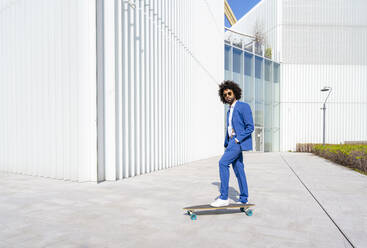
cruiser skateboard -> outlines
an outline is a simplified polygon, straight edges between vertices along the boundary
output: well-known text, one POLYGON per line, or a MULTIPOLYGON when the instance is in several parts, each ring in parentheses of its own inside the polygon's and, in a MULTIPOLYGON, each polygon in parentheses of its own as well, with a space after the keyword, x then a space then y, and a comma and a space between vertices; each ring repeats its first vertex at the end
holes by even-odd
POLYGON ((248 208, 255 206, 255 204, 230 204, 227 206, 217 207, 213 207, 209 205, 201 205, 186 207, 182 209, 188 212, 186 213, 190 216, 191 220, 195 220, 198 218, 197 217, 195 212, 199 211, 208 210, 227 209, 240 209, 241 212, 245 212, 247 216, 252 216, 253 212, 253 210, 248 208))

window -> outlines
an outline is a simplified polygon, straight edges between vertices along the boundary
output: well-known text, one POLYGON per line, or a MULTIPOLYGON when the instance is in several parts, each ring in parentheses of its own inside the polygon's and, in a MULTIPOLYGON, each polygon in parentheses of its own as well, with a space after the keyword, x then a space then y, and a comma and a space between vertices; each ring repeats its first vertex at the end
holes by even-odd
POLYGON ((245 60, 244 67, 245 75, 250 76, 252 75, 252 63, 253 55, 250 54, 245 52, 245 60))
POLYGON ((234 48, 233 49, 233 72, 237 73, 241 73, 241 65, 242 51, 238 49, 234 48))
POLYGON ((265 60, 265 79, 266 81, 270 81, 271 79, 271 61, 265 60))
POLYGON ((279 71, 280 65, 276 63, 274 63, 274 70, 273 75, 274 79, 274 83, 279 83, 279 71))
POLYGON ((230 53, 231 47, 226 45, 225 46, 225 70, 230 70, 230 53))
POLYGON ((263 59, 260 57, 255 56, 255 77, 259 79, 263 78, 262 77, 262 63, 263 59))

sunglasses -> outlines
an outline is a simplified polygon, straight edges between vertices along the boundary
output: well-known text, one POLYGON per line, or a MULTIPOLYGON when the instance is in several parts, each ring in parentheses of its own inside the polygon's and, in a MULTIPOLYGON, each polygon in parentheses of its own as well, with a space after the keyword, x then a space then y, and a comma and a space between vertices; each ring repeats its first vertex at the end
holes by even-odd
POLYGON ((224 93, 223 96, 226 97, 228 96, 226 95, 231 96, 232 96, 232 92, 227 92, 229 93, 224 93))

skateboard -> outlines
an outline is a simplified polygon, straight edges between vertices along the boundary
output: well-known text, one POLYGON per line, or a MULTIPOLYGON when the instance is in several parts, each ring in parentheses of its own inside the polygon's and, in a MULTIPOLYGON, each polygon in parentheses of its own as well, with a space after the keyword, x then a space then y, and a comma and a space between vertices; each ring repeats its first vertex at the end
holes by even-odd
POLYGON ((199 211, 208 210, 227 209, 240 209, 241 212, 246 212, 244 213, 248 216, 252 216, 253 212, 253 210, 248 208, 256 206, 254 205, 256 204, 230 204, 227 206, 217 207, 213 207, 209 205, 201 205, 186 207, 182 209, 188 212, 186 213, 190 216, 191 220, 196 220, 197 218, 197 214, 196 216, 195 212, 199 211))

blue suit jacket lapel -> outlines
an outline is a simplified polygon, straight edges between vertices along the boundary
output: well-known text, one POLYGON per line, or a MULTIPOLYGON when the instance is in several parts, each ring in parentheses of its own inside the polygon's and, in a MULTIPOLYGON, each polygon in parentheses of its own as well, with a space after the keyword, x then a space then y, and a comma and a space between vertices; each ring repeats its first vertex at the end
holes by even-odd
POLYGON ((236 102, 236 106, 235 104, 232 115, 232 126, 235 132, 237 131, 235 127, 236 123, 235 125, 236 114, 238 107, 238 102, 236 102))
POLYGON ((226 124, 228 128, 229 123, 229 119, 230 109, 228 109, 227 114, 227 124, 226 124))

